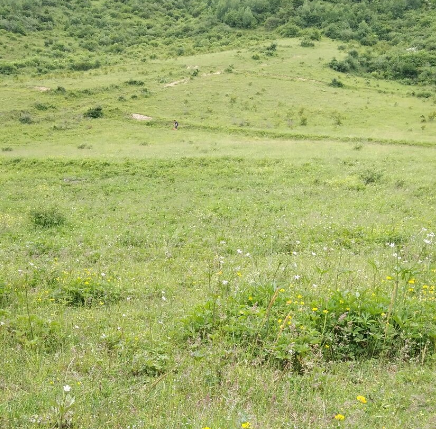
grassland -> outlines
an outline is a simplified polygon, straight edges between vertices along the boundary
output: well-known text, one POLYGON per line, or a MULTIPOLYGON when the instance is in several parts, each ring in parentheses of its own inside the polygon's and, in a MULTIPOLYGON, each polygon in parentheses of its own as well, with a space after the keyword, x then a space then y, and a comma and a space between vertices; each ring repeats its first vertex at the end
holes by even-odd
POLYGON ((322 41, 313 48, 302 48, 297 40, 279 40, 272 56, 265 54, 268 45, 193 57, 130 63, 91 71, 4 78, 0 84, 1 129, 0 274, 0 426, 11 428, 65 427, 94 428, 263 428, 434 428, 435 376, 434 368, 435 212, 436 203, 434 98, 417 97, 426 88, 340 75, 324 66, 334 56, 340 58, 343 52, 332 42, 322 41), (349 316, 357 317, 350 324, 362 330, 338 341, 338 325, 349 316), (84 118, 84 113, 101 106, 102 118, 84 118), (152 120, 134 121, 132 113, 150 116, 152 120), (344 88, 330 87, 333 78, 343 82, 344 88), (171 130, 174 118, 181 124, 178 132, 171 130))

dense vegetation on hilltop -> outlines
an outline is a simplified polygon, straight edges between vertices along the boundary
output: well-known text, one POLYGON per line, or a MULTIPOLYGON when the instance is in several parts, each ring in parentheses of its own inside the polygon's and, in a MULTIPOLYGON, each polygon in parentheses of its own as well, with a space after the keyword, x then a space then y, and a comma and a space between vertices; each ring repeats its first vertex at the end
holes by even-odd
POLYGON ((430 84, 436 83, 436 0, 390 0, 386 1, 366 0, 358 1, 354 0, 184 0, 145 1, 139 0, 19 0, 0 0, 0 36, 18 37, 28 48, 18 51, 19 58, 7 51, 0 54, 7 61, 0 65, 0 74, 16 74, 20 69, 31 67, 41 74, 56 69, 84 70, 99 67, 124 55, 132 55, 132 51, 139 49, 143 60, 160 56, 177 56, 241 45, 242 40, 281 37, 307 37, 316 40, 323 36, 354 44, 355 48, 344 61, 331 61, 330 66, 340 72, 371 73, 378 77, 430 84), (29 46, 28 41, 37 32, 43 43, 29 46))

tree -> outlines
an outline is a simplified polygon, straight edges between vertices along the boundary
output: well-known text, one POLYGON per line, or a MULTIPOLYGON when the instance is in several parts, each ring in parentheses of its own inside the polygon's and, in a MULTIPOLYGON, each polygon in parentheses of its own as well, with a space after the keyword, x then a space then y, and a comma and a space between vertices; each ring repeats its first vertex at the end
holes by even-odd
POLYGON ((246 7, 242 15, 242 26, 245 28, 252 28, 256 26, 257 22, 257 21, 249 7, 246 7))

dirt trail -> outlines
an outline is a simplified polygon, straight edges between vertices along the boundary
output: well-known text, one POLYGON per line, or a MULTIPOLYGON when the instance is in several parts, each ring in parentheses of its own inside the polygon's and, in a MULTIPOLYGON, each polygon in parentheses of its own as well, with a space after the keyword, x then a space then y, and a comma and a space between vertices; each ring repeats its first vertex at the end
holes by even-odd
POLYGON ((182 79, 184 80, 175 81, 164 85, 164 87, 173 87, 179 84, 183 84, 182 83, 186 84, 189 80, 190 79, 182 79))
MULTIPOLYGON (((190 79, 189 78, 185 78, 185 79, 180 80, 169 83, 164 85, 165 88, 169 87, 173 87, 180 84, 184 84, 188 83, 190 79)), ((203 73, 201 76, 205 77, 222 74, 222 71, 217 71, 215 72, 207 73, 203 73)), ((187 68, 189 69, 193 69, 198 70, 198 66, 194 66, 194 67, 189 66, 187 68)))

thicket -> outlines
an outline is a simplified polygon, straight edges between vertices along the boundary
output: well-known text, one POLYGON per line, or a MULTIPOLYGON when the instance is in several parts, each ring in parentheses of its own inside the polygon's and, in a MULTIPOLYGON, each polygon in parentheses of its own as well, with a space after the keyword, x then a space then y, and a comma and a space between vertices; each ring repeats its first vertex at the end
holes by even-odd
POLYGON ((388 0, 384 2, 339 0, 171 0, 142 2, 138 0, 106 0, 98 3, 87 0, 0 0, 0 28, 11 34, 25 36, 39 31, 45 39, 44 46, 29 59, 2 63, 0 74, 18 74, 23 68, 32 67, 42 74, 54 69, 84 70, 99 67, 109 55, 123 54, 130 46, 138 45, 147 47, 151 57, 156 55, 156 51, 165 51, 167 55, 183 55, 206 49, 215 49, 235 43, 242 34, 240 30, 257 28, 275 32, 284 37, 295 37, 306 33, 308 29, 333 39, 357 43, 368 48, 364 54, 331 64, 335 70, 348 72, 371 73, 383 78, 429 83, 435 83, 436 43, 436 0, 388 0), (174 45, 175 38, 180 42, 181 46, 174 45))

